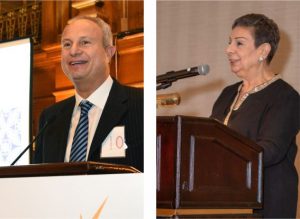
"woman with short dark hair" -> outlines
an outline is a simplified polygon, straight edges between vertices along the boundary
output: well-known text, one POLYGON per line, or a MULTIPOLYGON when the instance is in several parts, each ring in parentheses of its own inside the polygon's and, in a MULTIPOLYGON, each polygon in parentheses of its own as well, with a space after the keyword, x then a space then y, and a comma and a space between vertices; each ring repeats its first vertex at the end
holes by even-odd
POLYGON ((232 72, 238 76, 242 81, 226 87, 216 101, 213 108, 211 117, 215 118, 222 122, 229 127, 254 141, 264 149, 263 157, 264 165, 263 208, 262 213, 265 218, 296 218, 298 190, 298 176, 294 163, 297 150, 296 140, 296 136, 299 130, 299 107, 300 103, 297 91, 279 77, 278 73, 272 71, 269 65, 277 49, 280 38, 278 27, 276 23, 264 15, 260 14, 248 14, 236 19, 233 24, 228 46, 226 52, 232 72))

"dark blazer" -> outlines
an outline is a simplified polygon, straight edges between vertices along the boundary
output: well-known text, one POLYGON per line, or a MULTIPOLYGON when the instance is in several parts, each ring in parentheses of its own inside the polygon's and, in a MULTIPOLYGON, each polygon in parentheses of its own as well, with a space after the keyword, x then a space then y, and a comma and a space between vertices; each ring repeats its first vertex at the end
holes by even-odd
MULTIPOLYGON (((298 190, 298 175, 294 164, 297 151, 296 138, 299 128, 299 111, 300 104, 299 93, 283 80, 279 79, 260 91, 252 94, 244 101, 238 110, 232 112, 228 125, 231 128, 243 135, 254 141, 264 149, 263 157, 264 167, 263 210, 259 212, 263 214, 265 218, 296 218, 298 190)), ((223 122, 236 95, 241 81, 224 89, 214 105, 211 117, 218 119, 223 122)))
MULTIPOLYGON (((88 157, 89 161, 107 162, 132 166, 143 172, 143 90, 135 88, 124 86, 114 80, 113 84, 103 111, 91 145, 88 157), (115 126, 125 126, 125 139, 128 147, 126 150, 126 157, 122 158, 100 158, 101 144, 115 126)), ((34 163, 47 163, 64 162, 69 131, 73 111, 75 104, 75 96, 72 97, 57 103, 43 111, 40 117, 40 130, 47 123, 49 123, 38 139, 34 159, 34 163)))

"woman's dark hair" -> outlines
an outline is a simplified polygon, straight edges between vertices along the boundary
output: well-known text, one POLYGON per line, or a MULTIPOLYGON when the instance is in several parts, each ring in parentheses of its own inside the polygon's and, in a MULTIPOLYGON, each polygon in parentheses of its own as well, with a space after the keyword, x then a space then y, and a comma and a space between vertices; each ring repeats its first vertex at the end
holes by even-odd
POLYGON ((268 55, 267 60, 268 65, 270 63, 277 49, 280 40, 280 36, 278 27, 276 23, 271 19, 262 14, 247 14, 236 19, 232 25, 232 29, 233 29, 238 26, 241 27, 252 27, 254 31, 255 46, 256 48, 262 44, 265 43, 269 43, 271 47, 271 51, 268 55))

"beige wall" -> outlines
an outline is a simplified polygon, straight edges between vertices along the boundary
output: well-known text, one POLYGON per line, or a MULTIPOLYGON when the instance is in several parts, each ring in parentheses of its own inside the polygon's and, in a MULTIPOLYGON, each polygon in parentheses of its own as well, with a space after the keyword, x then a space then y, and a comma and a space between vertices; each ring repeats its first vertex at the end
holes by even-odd
MULTIPOLYGON (((173 70, 179 70, 203 64, 209 64, 211 69, 208 75, 204 76, 199 76, 181 80, 174 83, 172 87, 165 90, 158 91, 158 94, 165 94, 176 92, 180 94, 181 98, 181 104, 175 107, 161 108, 157 108, 157 115, 178 115, 209 116, 214 102, 222 89, 227 85, 231 84, 239 80, 230 71, 229 66, 224 51, 227 45, 232 23, 234 19, 247 13, 262 13, 273 19, 279 26, 281 33, 281 43, 274 59, 272 65, 274 71, 281 74, 283 79, 290 83, 300 93, 300 2, 292 1, 264 1, 257 1, 253 2, 241 1, 211 1, 207 2, 203 1, 157 1, 157 75, 173 70)), ((296 162, 297 169, 300 171, 300 155, 298 154, 296 162)), ((300 218, 300 205, 298 202, 298 215, 300 218)), ((300 133, 298 136, 298 144, 300 147, 300 133)))

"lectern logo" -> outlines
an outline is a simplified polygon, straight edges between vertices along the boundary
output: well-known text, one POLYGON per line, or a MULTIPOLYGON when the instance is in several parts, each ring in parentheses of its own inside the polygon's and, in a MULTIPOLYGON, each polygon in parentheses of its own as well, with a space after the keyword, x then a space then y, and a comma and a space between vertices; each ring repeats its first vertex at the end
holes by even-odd
MULTIPOLYGON (((106 204, 108 198, 107 196, 103 202, 102 202, 97 210, 93 216, 92 219, 99 219, 100 217, 100 215, 103 209, 105 204, 106 204)), ((82 215, 80 213, 80 219, 83 219, 82 215)))

